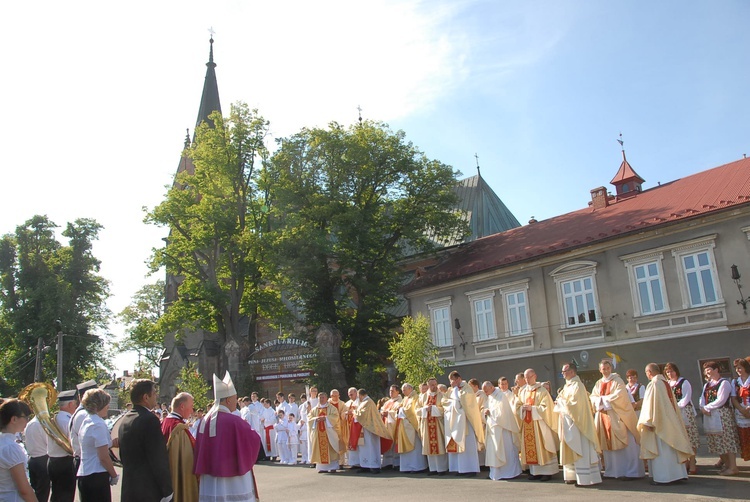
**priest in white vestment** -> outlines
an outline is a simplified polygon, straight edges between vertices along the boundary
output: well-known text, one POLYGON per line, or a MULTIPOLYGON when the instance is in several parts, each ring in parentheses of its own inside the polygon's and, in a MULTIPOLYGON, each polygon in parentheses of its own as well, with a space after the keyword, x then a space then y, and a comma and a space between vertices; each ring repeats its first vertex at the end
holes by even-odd
POLYGON ((366 389, 358 389, 359 404, 354 413, 354 422, 351 430, 349 447, 359 452, 360 469, 356 472, 371 472, 378 475, 381 471, 381 451, 390 449, 392 442, 392 438, 382 419, 376 403, 368 396, 366 389))
POLYGON ((399 456, 400 472, 415 473, 426 471, 428 467, 427 459, 422 452, 422 443, 418 433, 418 421, 416 411, 418 396, 411 384, 403 383, 402 388, 403 398, 397 412, 397 422, 394 437, 395 449, 399 456))
POLYGON ((638 422, 638 428, 641 434, 640 452, 642 458, 648 461, 649 475, 652 479, 652 484, 665 484, 688 478, 686 463, 694 453, 675 398, 668 382, 660 373, 658 364, 650 363, 645 368, 646 377, 650 380, 646 389, 638 422))
POLYGON ((562 366, 562 373, 566 381, 565 385, 558 395, 554 405, 559 417, 558 434, 561 442, 560 449, 560 454, 565 483, 581 486, 599 485, 602 481, 599 463, 600 447, 587 391, 577 374, 577 367, 571 363, 562 366))
POLYGON ((522 472, 519 455, 520 440, 518 423, 507 397, 500 388, 495 388, 490 381, 485 381, 482 386, 482 390, 486 397, 483 414, 486 425, 486 464, 490 470, 490 479, 495 480, 511 479, 519 476, 522 472))
MULTIPOLYGON (((346 415, 345 417, 340 417, 340 420, 347 420, 350 436, 351 434, 352 426, 354 422, 354 412, 359 404, 359 400, 356 387, 349 387, 347 395, 348 393, 349 400, 345 403, 346 415)), ((353 468, 360 468, 359 451, 351 447, 347 444, 347 449, 344 463, 353 468)))
POLYGON ((521 461, 523 465, 528 465, 530 472, 528 479, 545 482, 550 480, 552 475, 559 473, 557 453, 559 446, 559 440, 557 436, 558 418, 550 393, 536 380, 537 376, 534 370, 530 368, 524 372, 525 386, 521 388, 515 401, 514 411, 519 420, 521 439, 521 461))
POLYGON ((321 391, 318 395, 318 405, 311 409, 307 417, 310 427, 309 443, 312 454, 311 461, 315 466, 318 472, 335 472, 339 467, 339 438, 338 434, 339 422, 339 416, 337 407, 328 402, 328 394, 321 391))
POLYGON ((429 475, 445 475, 448 471, 448 458, 445 450, 444 417, 443 399, 444 395, 438 388, 437 380, 433 377, 427 381, 428 386, 427 391, 420 396, 417 408, 419 430, 423 445, 422 452, 427 458, 429 471, 429 475))
POLYGON ((448 454, 449 470, 463 476, 475 476, 480 471, 479 458, 479 449, 484 450, 485 445, 484 430, 479 408, 475 394, 469 385, 463 382, 460 374, 456 371, 452 371, 449 376, 451 388, 442 401, 445 415, 445 432, 446 450, 448 454))

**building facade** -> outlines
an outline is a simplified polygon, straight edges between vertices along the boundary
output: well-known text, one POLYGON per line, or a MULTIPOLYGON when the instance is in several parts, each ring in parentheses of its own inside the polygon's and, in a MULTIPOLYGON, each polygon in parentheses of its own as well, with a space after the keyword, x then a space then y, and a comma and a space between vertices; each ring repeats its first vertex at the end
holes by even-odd
POLYGON ((589 388, 598 377, 598 362, 604 358, 614 359, 619 373, 633 367, 642 375, 645 364, 675 362, 694 387, 702 385, 701 362, 711 359, 721 361, 729 372, 733 358, 750 356, 750 314, 737 300, 743 298, 730 269, 736 264, 740 273, 750 273, 750 159, 744 159, 646 190, 642 188, 643 179, 631 167, 623 154, 623 161, 613 181, 615 196, 602 187, 591 190, 592 201, 583 209, 483 238, 458 248, 405 287, 411 315, 422 314, 430 319, 434 340, 453 369, 481 381, 513 376, 531 366, 543 381, 550 381, 554 391, 565 383, 559 372, 563 364, 574 359, 589 388))

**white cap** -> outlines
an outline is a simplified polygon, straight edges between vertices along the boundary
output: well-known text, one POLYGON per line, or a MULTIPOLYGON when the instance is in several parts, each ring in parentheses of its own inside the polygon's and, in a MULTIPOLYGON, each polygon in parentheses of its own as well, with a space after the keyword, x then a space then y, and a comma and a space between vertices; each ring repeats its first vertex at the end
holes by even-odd
POLYGON ((220 380, 215 374, 213 375, 214 391, 214 396, 217 403, 221 399, 237 395, 237 393, 233 383, 229 372, 227 371, 223 380, 220 380))

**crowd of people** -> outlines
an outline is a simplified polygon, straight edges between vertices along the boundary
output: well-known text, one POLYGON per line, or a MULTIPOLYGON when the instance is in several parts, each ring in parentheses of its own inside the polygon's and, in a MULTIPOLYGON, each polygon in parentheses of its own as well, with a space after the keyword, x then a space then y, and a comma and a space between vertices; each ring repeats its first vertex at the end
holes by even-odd
POLYGON ((0 404, 0 500, 73 502, 77 490, 81 502, 111 500, 111 487, 119 483, 114 461, 122 461, 122 502, 257 500, 258 493, 253 468, 260 459, 283 465, 306 464, 324 474, 347 468, 374 475, 385 469, 432 475, 476 476, 484 467, 492 480, 508 480, 526 474, 528 480, 546 482, 561 471, 564 483, 589 488, 608 478, 627 480, 649 476, 655 485, 681 482, 696 472, 695 452, 700 444, 696 417, 701 414, 709 452, 719 457, 714 467, 724 476, 738 475, 736 455, 750 461, 750 358, 733 360, 736 379, 721 378, 720 365, 713 361, 703 363, 705 382, 696 408, 691 385, 673 363, 645 366, 646 385, 639 384, 637 371, 628 369, 625 381, 615 372, 611 359, 599 363, 600 378, 590 390, 586 389, 573 362, 561 367, 565 383, 553 396, 549 383, 539 382, 533 368, 517 375, 513 387, 504 376, 496 382, 465 381, 457 371, 450 372, 448 386, 432 378, 415 386, 409 383, 389 387, 389 396, 376 400, 364 389, 348 388, 346 402, 335 388, 328 393, 310 387, 303 395, 277 393, 274 402, 255 393, 240 399, 228 372, 223 380, 214 376, 214 403, 208 411, 195 410, 193 396, 183 392, 175 396, 170 407, 158 408, 156 384, 150 380, 135 380, 130 388, 131 405, 120 421, 115 439, 106 422, 111 397, 91 380, 58 395, 59 412, 54 417, 58 431, 66 431, 69 443, 54 436, 23 400, 5 398, 0 404), (17 440, 23 434, 25 448, 17 440), (111 451, 119 447, 119 459, 111 451))

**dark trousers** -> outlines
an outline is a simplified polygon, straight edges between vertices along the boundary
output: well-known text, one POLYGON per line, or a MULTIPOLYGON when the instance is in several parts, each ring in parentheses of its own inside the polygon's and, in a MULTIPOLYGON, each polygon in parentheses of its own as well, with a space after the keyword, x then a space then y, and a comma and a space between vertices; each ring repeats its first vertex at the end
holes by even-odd
POLYGON ((48 471, 51 483, 51 502, 74 502, 76 486, 76 470, 74 466, 74 460, 72 456, 64 457, 50 457, 48 463, 48 471))
POLYGON ((81 502, 111 502, 111 491, 109 482, 110 480, 108 472, 101 472, 77 478, 79 495, 81 502))
POLYGON ((30 458, 28 463, 29 477, 30 484, 34 491, 39 502, 48 502, 50 493, 50 480, 47 469, 48 455, 44 455, 42 456, 30 458))

